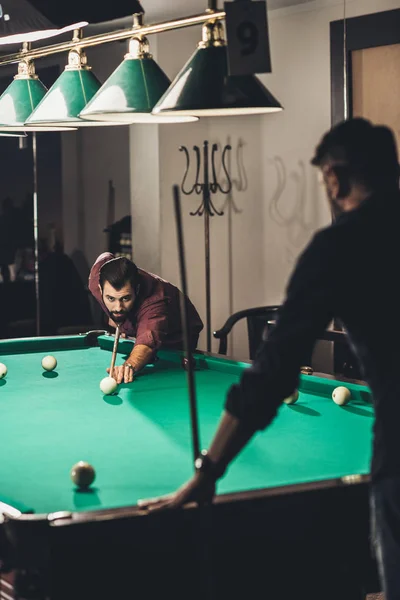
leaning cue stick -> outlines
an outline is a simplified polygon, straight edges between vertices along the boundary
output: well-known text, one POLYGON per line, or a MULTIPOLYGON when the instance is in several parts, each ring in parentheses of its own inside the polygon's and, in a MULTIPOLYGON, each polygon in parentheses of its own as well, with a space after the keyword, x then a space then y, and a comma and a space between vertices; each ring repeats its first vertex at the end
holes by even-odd
POLYGON ((192 441, 194 462, 199 457, 200 451, 200 447, 198 421, 197 410, 196 393, 194 379, 194 371, 191 352, 189 334, 189 324, 187 304, 187 284, 183 234, 180 200, 179 189, 177 185, 173 185, 173 192, 177 233, 179 261, 182 291, 181 302, 181 311, 184 339, 184 345, 187 362, 187 369, 186 367, 189 396, 191 417, 192 441))
POLYGON ((120 335, 120 330, 119 325, 117 325, 115 334, 115 338, 113 348, 109 376, 112 377, 113 375, 113 370, 115 365, 119 339, 120 335))
MULTIPOLYGON (((192 355, 189 336, 189 324, 187 302, 188 298, 183 233, 179 186, 173 185, 173 193, 177 233, 178 249, 182 292, 181 301, 181 318, 183 326, 184 340, 184 345, 187 362, 187 378, 189 395, 191 418, 192 441, 194 461, 198 458, 200 451, 199 432, 197 410, 196 394, 194 378, 194 365, 192 359, 192 355)), ((211 516, 207 507, 199 504, 197 525, 198 529, 197 535, 200 540, 200 546, 202 550, 206 576, 206 596, 207 600, 212 600, 214 587, 213 581, 211 549, 209 541, 209 536, 212 529, 210 520, 211 516)))
POLYGON ((32 137, 32 147, 33 169, 33 222, 34 244, 34 276, 35 288, 36 310, 36 335, 40 336, 41 331, 40 312, 40 297, 39 274, 39 243, 38 220, 38 189, 37 166, 37 143, 36 132, 33 132, 32 137))

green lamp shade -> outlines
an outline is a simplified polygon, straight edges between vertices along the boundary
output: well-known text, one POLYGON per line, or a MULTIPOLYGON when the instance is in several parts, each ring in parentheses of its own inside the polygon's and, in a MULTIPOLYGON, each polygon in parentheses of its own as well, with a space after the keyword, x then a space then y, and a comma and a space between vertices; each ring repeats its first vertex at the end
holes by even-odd
POLYGON ((81 118, 98 121, 113 121, 125 123, 143 123, 196 121, 196 117, 155 117, 152 113, 153 107, 171 84, 166 75, 152 58, 126 58, 106 81, 92 99, 80 113, 81 118))
MULTIPOLYGON (((0 129, 8 132, 43 131, 48 131, 53 129, 46 127, 34 127, 26 126, 25 122, 35 108, 43 98, 47 92, 46 88, 39 79, 28 78, 14 79, 12 82, 0 97, 0 129)), ((62 127, 57 127, 56 130, 70 130, 70 128, 62 127)))
POLYGON ((23 125, 32 112, 46 94, 47 90, 39 79, 14 79, 5 91, 0 98, 0 122, 9 125, 23 125))
POLYGON ((27 125, 67 125, 75 127, 93 125, 91 122, 85 121, 78 116, 81 111, 100 88, 101 84, 95 75, 88 69, 71 69, 63 72, 39 103, 26 122, 27 125))
POLYGON ((177 76, 169 88, 160 99, 152 112, 158 115, 184 115, 189 114, 197 116, 221 116, 255 114, 260 114, 281 111, 283 107, 255 75, 228 77, 227 46, 210 46, 202 48, 198 48, 177 76))

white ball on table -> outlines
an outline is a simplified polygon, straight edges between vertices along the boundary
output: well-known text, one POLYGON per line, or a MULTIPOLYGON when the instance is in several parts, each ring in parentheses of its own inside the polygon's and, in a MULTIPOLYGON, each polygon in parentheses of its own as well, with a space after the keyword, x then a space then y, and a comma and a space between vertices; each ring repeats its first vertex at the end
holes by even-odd
POLYGON ((350 401, 351 397, 351 393, 349 389, 343 386, 338 386, 333 390, 332 394, 332 398, 334 402, 338 405, 342 406, 347 404, 350 401))
POLYGON ((8 371, 6 365, 2 363, 0 363, 0 380, 4 378, 7 374, 8 371))
POLYGON ((55 357, 50 355, 49 356, 45 356, 42 360, 42 365, 43 369, 47 371, 51 371, 55 369, 57 365, 57 361, 55 357))
POLYGON ((118 386, 118 385, 115 379, 109 376, 104 378, 103 378, 100 383, 100 390, 104 393, 102 394, 108 395, 113 394, 116 390, 118 386))
POLYGON ((298 399, 299 398, 299 394, 298 390, 295 390, 292 394, 283 400, 283 402, 287 404, 291 404, 295 403, 298 399))

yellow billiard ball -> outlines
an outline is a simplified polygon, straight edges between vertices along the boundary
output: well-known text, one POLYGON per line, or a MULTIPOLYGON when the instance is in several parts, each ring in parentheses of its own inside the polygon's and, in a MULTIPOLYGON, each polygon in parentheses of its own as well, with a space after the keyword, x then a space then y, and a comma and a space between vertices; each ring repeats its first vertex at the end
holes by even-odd
POLYGON ((295 390, 292 394, 283 400, 284 403, 289 404, 294 404, 298 399, 299 398, 299 394, 298 390, 295 390))
POLYGON ((349 389, 343 386, 338 386, 333 390, 332 394, 332 398, 334 402, 338 405, 342 406, 347 404, 350 401, 351 397, 351 393, 349 389))
POLYGON ((73 483, 77 485, 80 489, 84 489, 88 487, 92 484, 95 479, 96 474, 93 466, 88 463, 84 461, 80 461, 72 467, 70 474, 73 483))

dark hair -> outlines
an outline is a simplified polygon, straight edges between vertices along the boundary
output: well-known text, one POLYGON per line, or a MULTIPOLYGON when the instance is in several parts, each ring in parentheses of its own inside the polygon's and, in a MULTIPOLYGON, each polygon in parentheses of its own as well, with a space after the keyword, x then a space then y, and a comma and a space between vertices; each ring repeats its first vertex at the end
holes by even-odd
POLYGON ((383 189, 399 190, 399 176, 400 172, 398 158, 398 153, 394 135, 391 129, 382 125, 374 125, 368 120, 361 118, 355 118, 340 123, 325 134, 316 149, 315 155, 311 161, 312 165, 321 166, 329 162, 343 177, 347 177, 349 181, 363 184, 372 190, 383 189))
POLYGON ((111 286, 117 290, 119 290, 129 282, 135 290, 138 283, 139 277, 137 266, 131 261, 124 257, 118 257, 107 262, 100 268, 100 284, 103 289, 105 281, 109 282, 111 286))

